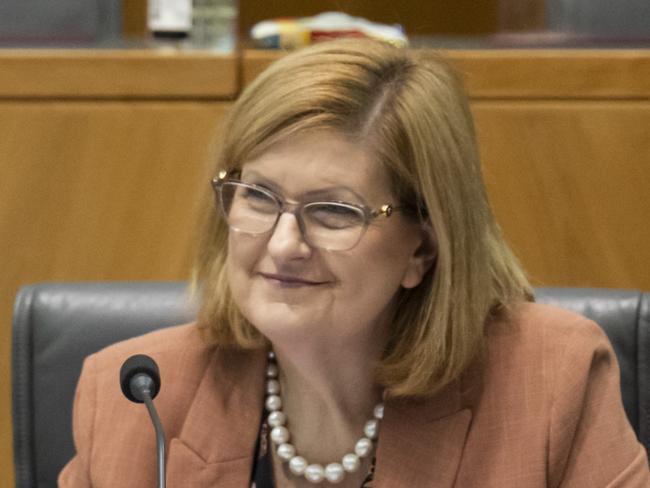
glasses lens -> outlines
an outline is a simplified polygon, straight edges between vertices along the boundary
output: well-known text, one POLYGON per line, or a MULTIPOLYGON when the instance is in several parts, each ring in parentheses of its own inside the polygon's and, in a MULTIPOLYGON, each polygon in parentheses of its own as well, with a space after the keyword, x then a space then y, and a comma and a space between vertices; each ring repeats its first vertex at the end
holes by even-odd
POLYGON ((236 182, 225 182, 220 186, 221 205, 229 226, 233 229, 243 232, 256 234, 269 231, 274 225, 280 210, 280 207, 274 196, 266 192, 248 185, 236 182))
POLYGON ((326 202, 324 203, 312 203, 305 206, 302 211, 302 216, 305 227, 306 236, 312 245, 331 250, 346 250, 355 246, 361 237, 365 228, 365 217, 362 210, 353 206, 341 203, 326 202))

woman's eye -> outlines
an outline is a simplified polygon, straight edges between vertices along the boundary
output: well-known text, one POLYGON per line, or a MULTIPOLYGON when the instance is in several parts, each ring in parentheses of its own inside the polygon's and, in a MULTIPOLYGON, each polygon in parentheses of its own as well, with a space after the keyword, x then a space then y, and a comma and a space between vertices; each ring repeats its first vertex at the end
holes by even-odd
POLYGON ((243 197, 247 199, 248 200, 269 200, 270 198, 266 194, 254 189, 248 188, 247 187, 244 191, 243 197))
POLYGON ((347 228, 352 226, 363 225, 363 216, 358 210, 345 205, 335 204, 319 204, 308 208, 307 216, 310 221, 318 225, 333 229, 338 229, 347 228))
POLYGON ((244 188, 242 192, 241 197, 246 203, 249 209, 261 212, 277 212, 277 203, 271 196, 261 191, 251 188, 244 188))

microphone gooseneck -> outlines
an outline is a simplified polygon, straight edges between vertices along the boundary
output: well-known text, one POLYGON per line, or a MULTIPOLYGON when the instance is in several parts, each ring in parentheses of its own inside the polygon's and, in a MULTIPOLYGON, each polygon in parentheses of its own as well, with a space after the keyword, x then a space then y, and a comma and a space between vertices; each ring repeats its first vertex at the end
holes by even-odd
POLYGON ((159 394, 161 384, 158 366, 153 359, 145 355, 140 354, 132 356, 125 361, 120 370, 120 383, 121 389, 126 398, 136 403, 145 403, 156 433, 158 478, 158 488, 165 488, 165 436, 162 424, 153 403, 153 399, 159 394))

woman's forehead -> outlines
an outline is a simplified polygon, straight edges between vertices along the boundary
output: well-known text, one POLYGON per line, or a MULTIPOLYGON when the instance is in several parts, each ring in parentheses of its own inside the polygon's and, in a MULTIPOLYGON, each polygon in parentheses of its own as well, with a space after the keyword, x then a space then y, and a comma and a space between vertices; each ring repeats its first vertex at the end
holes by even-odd
POLYGON ((366 145, 354 142, 334 131, 319 131, 301 134, 278 142, 256 157, 244 163, 242 167, 242 178, 247 180, 251 178, 268 181, 256 181, 278 186, 277 190, 293 193, 315 191, 326 188, 337 189, 346 189, 370 198, 376 195, 385 196, 390 187, 388 174, 366 145))

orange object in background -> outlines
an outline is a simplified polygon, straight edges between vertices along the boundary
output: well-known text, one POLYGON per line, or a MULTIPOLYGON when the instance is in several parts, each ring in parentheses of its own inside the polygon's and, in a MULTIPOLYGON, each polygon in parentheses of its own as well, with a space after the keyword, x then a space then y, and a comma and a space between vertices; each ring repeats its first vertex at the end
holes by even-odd
POLYGON ((266 20, 259 22, 252 27, 250 34, 255 46, 264 49, 293 49, 309 44, 344 37, 367 37, 382 40, 398 46, 407 46, 408 40, 401 25, 390 25, 375 23, 363 18, 351 16, 341 12, 327 12, 311 17, 293 18, 266 20))

